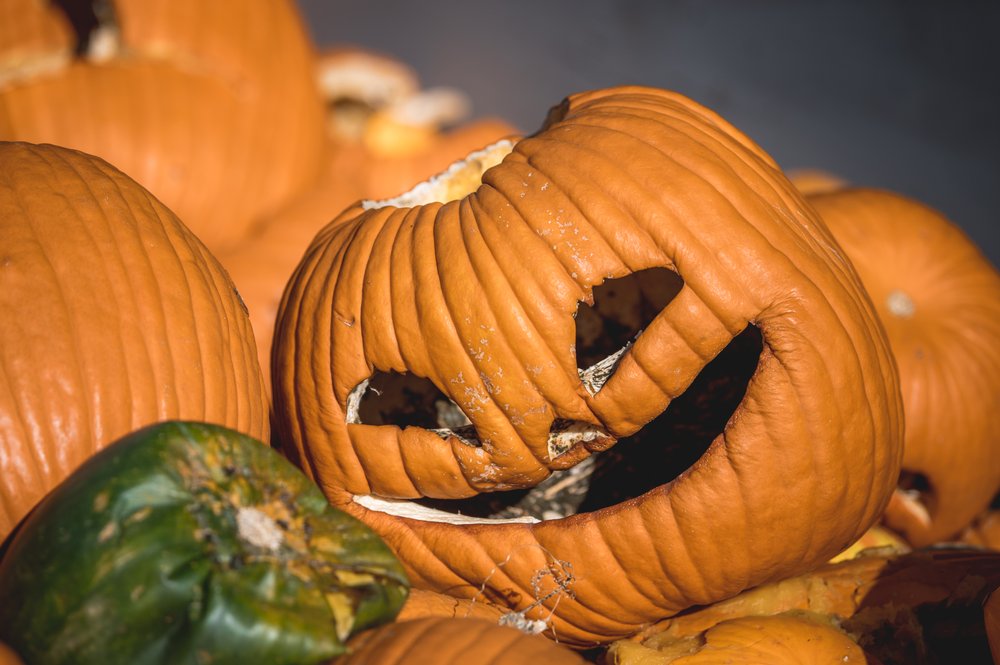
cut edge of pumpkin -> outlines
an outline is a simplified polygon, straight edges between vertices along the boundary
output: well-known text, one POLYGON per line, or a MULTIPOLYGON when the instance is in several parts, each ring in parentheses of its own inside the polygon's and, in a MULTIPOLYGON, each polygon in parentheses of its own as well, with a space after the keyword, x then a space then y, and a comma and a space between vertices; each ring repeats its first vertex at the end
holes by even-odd
POLYGON ((416 185, 408 191, 393 198, 381 200, 365 200, 360 203, 365 210, 373 210, 388 207, 409 208, 438 202, 443 204, 462 199, 472 193, 481 185, 483 175, 486 171, 500 163, 513 149, 515 141, 511 139, 504 139, 472 153, 465 158, 455 162, 444 171, 416 185))

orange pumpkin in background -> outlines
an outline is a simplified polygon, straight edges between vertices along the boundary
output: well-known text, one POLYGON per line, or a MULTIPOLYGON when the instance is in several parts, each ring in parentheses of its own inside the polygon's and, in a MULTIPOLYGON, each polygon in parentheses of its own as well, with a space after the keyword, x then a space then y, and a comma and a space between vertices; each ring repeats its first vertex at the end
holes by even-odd
POLYGON ((0 535, 6 535, 34 504, 93 453, 140 426, 171 418, 215 422, 266 441, 269 429, 267 400, 248 316, 226 272, 196 237, 150 193, 103 160, 64 148, 0 142, 0 392, 0 535))
POLYGON ((179 215, 207 246, 217 251, 241 239, 254 219, 312 185, 321 173, 324 146, 323 105, 313 75, 314 53, 294 4, 288 0, 263 0, 247 3, 236 0, 115 0, 93 6, 110 10, 94 16, 99 29, 66 47, 68 23, 59 11, 40 2, 18 3, 6 11, 4 25, 29 26, 23 39, 16 33, 0 32, 0 113, 0 139, 55 143, 101 156, 139 181, 179 215), (68 58, 74 48, 85 51, 79 56, 68 58))
POLYGON ((856 188, 808 197, 855 266, 885 327, 899 368, 906 422, 903 474, 884 521, 917 547, 957 536, 985 508, 1000 489, 1000 382, 1000 275, 966 235, 937 211, 904 196, 880 190, 856 188))
POLYGON ((549 665, 584 665, 585 661, 581 656, 542 637, 529 635, 518 630, 479 619, 431 617, 387 624, 379 628, 362 633, 349 644, 350 652, 335 661, 337 665, 502 665, 522 665, 534 663, 549 665))
POLYGON ((307 247, 318 231, 349 205, 363 198, 378 198, 395 194, 430 176, 477 149, 516 132, 510 125, 497 119, 485 119, 445 130, 441 124, 459 121, 462 104, 455 101, 456 92, 444 97, 421 91, 415 74, 405 65, 388 57, 362 50, 344 48, 324 52, 317 64, 319 84, 328 102, 328 146, 325 170, 317 185, 276 212, 259 220, 244 241, 218 256, 232 276, 248 306, 259 349, 259 361, 267 379, 269 375, 271 343, 275 319, 282 292, 307 247), (396 121, 394 116, 410 105, 430 110, 423 115, 411 113, 396 121))
POLYGON ((902 447, 902 414, 895 363, 858 280, 825 228, 768 156, 719 116, 677 94, 649 88, 617 88, 575 95, 551 112, 543 130, 514 144, 502 142, 396 199, 354 205, 318 234, 292 278, 279 311, 274 351, 274 410, 282 442, 334 502, 373 526, 403 559, 415 586, 507 606, 512 616, 546 623, 547 634, 579 645, 606 642, 692 605, 711 603, 753 585, 806 570, 846 547, 879 517, 897 480, 902 447), (715 392, 727 393, 720 414, 645 438, 646 466, 656 479, 647 487, 626 476, 605 485, 621 493, 604 507, 580 503, 560 511, 470 512, 470 503, 445 500, 519 496, 545 481, 540 502, 587 477, 587 457, 594 482, 603 459, 629 461, 641 448, 612 449, 618 440, 657 429, 663 417, 704 412, 715 392), (608 342, 619 323, 592 319, 592 309, 611 315, 617 306, 601 289, 641 292, 649 319, 607 347, 587 356, 581 339, 608 342), (714 371, 722 360, 742 368, 743 386, 714 371))

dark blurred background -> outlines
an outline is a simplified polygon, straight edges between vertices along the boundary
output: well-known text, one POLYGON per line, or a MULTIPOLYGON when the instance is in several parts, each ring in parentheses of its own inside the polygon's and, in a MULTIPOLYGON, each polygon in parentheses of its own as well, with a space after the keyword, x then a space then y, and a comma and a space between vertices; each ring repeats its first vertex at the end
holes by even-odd
POLYGON ((453 86, 471 97, 474 117, 500 116, 527 133, 538 129, 548 108, 571 92, 632 82, 677 90, 714 109, 760 144, 786 169, 820 168, 857 184, 893 189, 938 208, 964 229, 996 266, 1000 260, 1000 0, 965 2, 897 0, 499 0, 494 2, 386 0, 298 0, 314 38, 320 46, 354 44, 383 52, 414 66, 424 86, 453 86))

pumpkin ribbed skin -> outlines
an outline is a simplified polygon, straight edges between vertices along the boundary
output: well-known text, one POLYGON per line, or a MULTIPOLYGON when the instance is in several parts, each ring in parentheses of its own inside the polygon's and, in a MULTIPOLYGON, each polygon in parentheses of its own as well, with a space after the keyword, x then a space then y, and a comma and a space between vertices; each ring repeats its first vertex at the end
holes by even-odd
POLYGON ((809 198, 853 263, 884 325, 899 368, 906 422, 903 470, 926 476, 930 491, 916 497, 897 491, 884 519, 917 547, 955 536, 986 508, 1000 489, 1000 424, 995 415, 1000 411, 1000 275, 967 236, 941 214, 911 199, 890 192, 861 188, 814 196, 809 198))
POLYGON ((818 564, 858 537, 881 513, 900 468, 902 416, 895 367, 869 301, 823 225, 766 154, 721 118, 678 94, 647 88, 618 88, 576 95, 554 111, 542 131, 517 143, 501 164, 485 172, 479 190, 459 201, 404 208, 349 209, 316 237, 286 291, 276 330, 275 409, 283 440, 331 498, 373 526, 402 555, 416 586, 489 599, 531 611, 532 618, 549 617, 561 641, 602 641, 629 634, 643 623, 818 564), (404 518, 361 507, 357 495, 461 497, 492 489, 525 487, 636 430, 662 411, 748 323, 760 329, 764 349, 741 404, 706 453, 682 475, 624 504, 539 523, 452 524, 404 518), (574 355, 574 312, 602 281, 656 265, 679 272, 685 285, 621 358, 611 378, 594 395, 582 384, 574 355), (425 376, 462 408, 476 429, 475 445, 417 427, 347 423, 347 401, 374 369, 425 376), (608 431, 552 458, 547 437, 556 418, 580 422, 608 431))
POLYGON ((216 260, 167 208, 125 175, 99 158, 52 146, 0 143, 0 339, 0 505, 0 533, 7 533, 38 500, 95 451, 135 428, 164 419, 185 418, 220 423, 265 441, 268 435, 267 401, 249 320, 230 279, 216 260))
POLYGON ((248 4, 234 0, 206 3, 195 0, 116 0, 113 4, 121 36, 121 48, 98 62, 81 58, 36 76, 18 77, 0 89, 0 139, 54 143, 98 155, 135 178, 169 206, 213 251, 239 240, 254 219, 310 185, 319 176, 323 149, 323 106, 312 73, 314 54, 294 6, 285 0, 265 0, 248 4))
POLYGON ((523 665, 529 663, 543 663, 553 665, 582 665, 585 661, 575 653, 542 637, 527 635, 514 628, 497 625, 480 619, 440 618, 424 618, 390 624, 360 635, 349 654, 336 660, 336 665, 523 665))
POLYGON ((314 236, 347 206, 363 198, 380 198, 400 191, 415 182, 430 176, 469 153, 512 133, 514 129, 499 121, 480 121, 439 136, 426 151, 393 159, 369 154, 360 146, 345 144, 331 147, 326 171, 321 183, 274 214, 266 217, 255 231, 231 250, 219 254, 219 259, 228 270, 248 307, 258 346, 260 364, 267 380, 270 374, 271 343, 276 315, 284 288, 314 236))

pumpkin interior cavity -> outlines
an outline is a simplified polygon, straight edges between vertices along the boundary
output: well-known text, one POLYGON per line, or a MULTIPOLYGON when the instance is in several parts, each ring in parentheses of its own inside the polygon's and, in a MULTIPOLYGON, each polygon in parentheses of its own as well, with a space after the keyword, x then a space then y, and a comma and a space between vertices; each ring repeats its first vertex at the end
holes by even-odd
POLYGON ((381 502, 357 497, 356 501, 368 508, 424 520, 457 523, 504 520, 527 521, 557 519, 580 513, 597 511, 641 495, 676 478, 699 459, 722 430, 743 398, 758 363, 763 346, 761 334, 755 326, 750 325, 701 371, 689 388, 660 415, 632 436, 621 439, 610 449, 593 455, 571 468, 556 471, 534 488, 481 494, 467 499, 423 499, 416 501, 381 502), (454 515, 462 516, 462 522, 454 522, 454 515))
POLYGON ((475 191, 481 184, 483 174, 490 168, 500 163, 513 149, 514 141, 505 139, 469 155, 464 159, 456 162, 443 172, 417 185, 410 190, 394 198, 378 201, 362 201, 363 209, 377 209, 385 207, 397 207, 404 208, 430 204, 435 202, 444 203, 461 199, 475 191))
POLYGON ((679 274, 664 268, 651 268, 638 271, 617 279, 608 279, 593 289, 592 306, 580 306, 575 314, 576 328, 576 342, 575 347, 578 369, 581 380, 590 394, 596 394, 612 375, 620 360, 634 340, 680 291, 684 283, 679 274))

